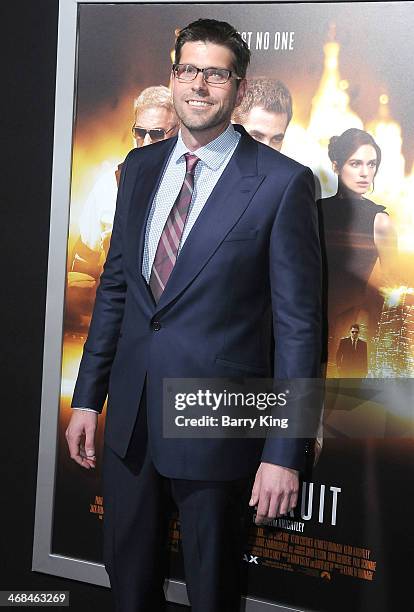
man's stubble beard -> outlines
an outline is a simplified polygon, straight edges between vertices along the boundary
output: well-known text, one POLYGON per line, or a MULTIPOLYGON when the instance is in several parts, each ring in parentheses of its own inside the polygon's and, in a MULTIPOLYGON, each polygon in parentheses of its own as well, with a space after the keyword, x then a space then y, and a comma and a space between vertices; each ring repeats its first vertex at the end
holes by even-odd
MULTIPOLYGON (((232 113, 233 109, 230 111, 224 108, 217 110, 219 111, 209 118, 206 118, 204 123, 199 123, 195 117, 194 124, 191 117, 187 117, 185 112, 181 113, 181 109, 174 104, 175 109, 182 126, 192 132, 202 132, 213 128, 225 123, 230 123, 232 113)), ((184 100, 183 105, 188 104, 184 100)), ((186 109, 184 105, 182 109, 186 109)))
MULTIPOLYGON (((185 118, 180 118, 182 125, 187 129, 192 132, 202 132, 216 127, 224 123, 226 119, 225 115, 221 116, 214 116, 207 120, 202 124, 198 123, 194 123, 189 120, 185 118)), ((230 116, 227 121, 230 122, 230 116)))

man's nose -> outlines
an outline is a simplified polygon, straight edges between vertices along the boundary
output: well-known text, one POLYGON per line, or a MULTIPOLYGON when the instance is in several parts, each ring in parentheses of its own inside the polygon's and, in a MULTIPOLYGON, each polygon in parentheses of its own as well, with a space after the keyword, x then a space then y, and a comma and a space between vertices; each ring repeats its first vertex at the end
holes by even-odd
POLYGON ((207 84, 204 78, 203 72, 199 72, 196 77, 192 82, 192 89, 195 91, 207 91, 207 84))
POLYGON ((152 143, 152 141, 150 137, 149 133, 146 133, 146 134, 143 141, 143 146, 146 146, 152 143))

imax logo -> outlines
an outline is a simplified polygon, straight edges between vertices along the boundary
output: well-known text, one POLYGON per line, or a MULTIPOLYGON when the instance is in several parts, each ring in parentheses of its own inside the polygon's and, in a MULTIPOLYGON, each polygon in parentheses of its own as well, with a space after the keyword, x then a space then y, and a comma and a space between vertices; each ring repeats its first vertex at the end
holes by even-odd
POLYGON ((247 562, 248 563, 252 563, 258 565, 259 565, 258 557, 256 556, 245 554, 243 556, 243 561, 247 562))

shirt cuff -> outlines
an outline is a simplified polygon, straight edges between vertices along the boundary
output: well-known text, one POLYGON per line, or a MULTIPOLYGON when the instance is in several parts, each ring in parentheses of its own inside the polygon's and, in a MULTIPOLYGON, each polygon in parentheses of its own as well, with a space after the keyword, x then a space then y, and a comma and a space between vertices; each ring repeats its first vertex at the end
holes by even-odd
POLYGON ((72 407, 73 410, 77 410, 93 412, 97 414, 99 414, 99 412, 93 409, 81 407, 72 407))

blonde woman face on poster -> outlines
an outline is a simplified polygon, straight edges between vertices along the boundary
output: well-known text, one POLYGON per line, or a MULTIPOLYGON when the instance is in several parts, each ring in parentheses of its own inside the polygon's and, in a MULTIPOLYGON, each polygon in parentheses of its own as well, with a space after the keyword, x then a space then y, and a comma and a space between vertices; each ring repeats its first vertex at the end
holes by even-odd
POLYGON ((359 147, 345 162, 340 169, 336 161, 333 161, 333 169, 343 186, 353 193, 358 197, 362 197, 371 188, 377 169, 377 154, 375 149, 372 145, 364 144, 359 147))
MULTIPOLYGON (((350 128, 341 135, 332 137, 329 142, 328 149, 328 155, 334 171, 338 176, 338 204, 342 196, 346 198, 351 195, 362 200, 365 194, 372 189, 374 180, 381 162, 381 150, 371 135, 365 131, 354 128, 350 128)), ((374 215, 373 238, 380 262, 382 275, 381 284, 395 284, 398 277, 398 251, 397 236, 390 216, 386 212, 382 211, 374 215)))

